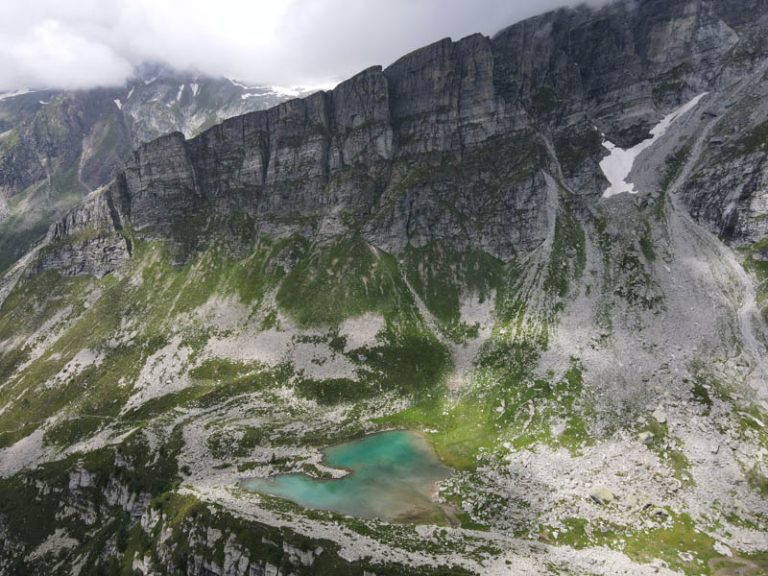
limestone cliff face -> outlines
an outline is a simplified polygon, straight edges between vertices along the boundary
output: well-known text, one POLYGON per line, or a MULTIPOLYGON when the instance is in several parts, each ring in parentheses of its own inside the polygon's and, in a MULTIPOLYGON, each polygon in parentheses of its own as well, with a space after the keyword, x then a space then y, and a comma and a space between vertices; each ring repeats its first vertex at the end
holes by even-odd
POLYGON ((209 126, 212 118, 219 120, 254 110, 267 108, 287 98, 264 87, 247 87, 226 79, 188 77, 170 70, 153 67, 127 82, 124 87, 75 91, 36 91, 17 95, 8 95, 0 101, 0 141, 6 141, 0 148, 0 196, 12 197, 44 179, 73 171, 84 187, 96 188, 111 181, 133 148, 176 129, 190 136, 209 126))
MULTIPOLYGON (((379 66, 368 69, 332 90, 228 120, 187 142, 181 134, 169 135, 137 149, 118 178, 101 194, 104 200, 92 201, 51 231, 51 240, 61 239, 85 227, 129 227, 144 237, 170 239, 181 262, 194 250, 216 239, 217 223, 243 215, 247 237, 301 235, 317 241, 344 234, 361 234, 371 243, 393 253, 439 240, 458 248, 477 247, 505 261, 540 246, 553 226, 557 207, 556 182, 575 191, 587 204, 598 201, 604 182, 597 166, 602 154, 600 131, 617 144, 629 146, 648 137, 648 130, 666 113, 697 94, 734 79, 752 67, 734 63, 733 55, 763 27, 757 18, 748 18, 742 3, 714 0, 625 0, 596 11, 585 7, 553 12, 510 27, 491 39, 477 34, 456 42, 446 39, 407 55, 383 71, 379 66), (94 210, 98 202, 112 210, 94 210)), ((719 203, 715 210, 700 215, 714 221, 724 217, 719 203)), ((766 2, 754 0, 752 14, 767 14, 766 2)))
POLYGON ((712 84, 721 65, 721 58, 738 42, 739 36, 722 16, 732 13, 741 14, 741 9, 726 10, 721 2, 704 0, 668 1, 645 0, 616 2, 597 12, 586 8, 553 12, 511 27, 494 37, 497 88, 507 101, 517 101, 551 123, 566 123, 586 114, 617 143, 625 146, 645 137, 650 123, 655 123, 659 109, 712 84))
POLYGON ((459 561, 472 572, 650 573, 665 568, 619 561, 628 549, 663 557, 675 571, 702 567, 679 556, 674 542, 656 549, 648 535, 676 533, 695 539, 698 558, 749 557, 767 541, 760 523, 766 516, 765 407, 766 284, 758 287, 734 254, 689 218, 686 210, 733 245, 740 245, 758 280, 768 279, 768 44, 765 40, 768 0, 626 0, 596 11, 584 8, 554 12, 513 26, 494 36, 444 40, 405 56, 386 69, 371 67, 330 91, 233 118, 190 139, 177 131, 137 147, 112 183, 90 194, 50 228, 44 243, 0 279, 0 410, 0 495, 26 506, 0 505, 0 574, 28 561, 51 572, 81 565, 108 573, 261 574, 465 574, 449 565, 459 561), (428 430, 436 446, 460 443, 446 454, 474 471, 453 475, 440 493, 490 533, 393 527, 299 510, 238 489, 244 476, 303 471, 323 478, 318 448, 406 420, 411 427, 428 430), (636 161, 630 177, 639 194, 604 198, 604 138, 625 148, 644 140, 661 117, 709 91, 636 161), (565 517, 585 526, 611 525, 622 538, 614 547, 585 535, 581 552, 569 546, 583 531, 554 535, 565 517), (71 276, 115 274, 105 282, 71 281, 45 269, 71 276), (527 546, 522 533, 548 539, 527 546), (169 270, 169 254, 183 267, 169 270))
POLYGON ((0 94, 0 271, 5 270, 43 237, 49 226, 78 204, 89 191, 109 183, 123 167, 135 147, 176 130, 191 136, 224 119, 255 110, 268 108, 288 98, 285 94, 267 87, 249 86, 228 79, 197 77, 151 66, 121 87, 71 91, 48 90, 0 94))

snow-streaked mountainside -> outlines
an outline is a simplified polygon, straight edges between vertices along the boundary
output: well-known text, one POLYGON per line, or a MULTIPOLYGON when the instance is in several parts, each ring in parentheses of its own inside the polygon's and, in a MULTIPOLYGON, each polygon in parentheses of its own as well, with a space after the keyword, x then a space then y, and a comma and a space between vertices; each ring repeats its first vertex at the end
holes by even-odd
POLYGON ((0 269, 4 270, 42 237, 50 224, 79 202, 88 192, 108 183, 129 157, 133 149, 164 134, 179 131, 191 137, 227 118, 271 107, 278 103, 308 93, 302 90, 249 85, 232 79, 200 77, 154 65, 142 67, 135 77, 120 88, 77 91, 19 90, 0 94, 0 269))
POLYGON ((635 163, 639 156, 655 144, 668 130, 677 119, 683 117, 689 112, 694 109, 707 94, 701 94, 668 115, 650 131, 650 136, 628 150, 621 149, 609 141, 604 141, 603 145, 610 153, 601 161, 600 168, 611 186, 602 194, 606 199, 623 193, 635 194, 639 192, 629 178, 635 163))
MULTIPOLYGON (((444 40, 408 54, 387 68, 373 67, 329 90, 229 119, 190 138, 176 132, 136 147, 110 183, 88 194, 0 279, 0 574, 366 575, 762 575, 768 570, 768 132, 768 0, 618 0, 603 7, 560 10, 513 25, 494 36, 444 40), (324 461, 324 449, 391 428, 416 432, 454 472, 435 486, 435 496, 389 522, 312 509, 245 489, 242 481, 292 472, 330 483, 345 473, 324 461)), ((195 95, 190 82, 173 81, 162 92, 173 102, 195 95)), ((111 94, 105 100, 114 111, 130 109, 131 97, 111 94)))

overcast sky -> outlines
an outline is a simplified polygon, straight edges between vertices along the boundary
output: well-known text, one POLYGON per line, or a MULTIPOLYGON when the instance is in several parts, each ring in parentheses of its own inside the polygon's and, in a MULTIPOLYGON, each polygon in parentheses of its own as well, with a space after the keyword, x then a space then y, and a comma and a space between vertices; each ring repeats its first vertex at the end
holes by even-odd
POLYGON ((577 0, 0 0, 0 90, 47 87, 74 88, 121 84, 139 62, 161 62, 180 69, 194 69, 202 73, 282 86, 313 86, 333 83, 373 64, 386 65, 411 50, 447 36, 456 39, 477 31, 490 35, 520 19, 560 6, 579 4, 577 0))

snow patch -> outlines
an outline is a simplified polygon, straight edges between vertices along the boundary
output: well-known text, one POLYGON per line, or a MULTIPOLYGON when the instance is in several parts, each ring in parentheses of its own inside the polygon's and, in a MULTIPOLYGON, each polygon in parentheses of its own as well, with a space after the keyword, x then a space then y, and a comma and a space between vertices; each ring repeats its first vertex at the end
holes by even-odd
POLYGON ((26 94, 34 92, 33 90, 27 89, 21 89, 19 90, 2 93, 0 95, 0 101, 17 97, 26 94))
POLYGON ((302 92, 297 88, 293 88, 277 86, 271 86, 270 88, 273 93, 280 96, 294 97, 298 97, 302 92))
MULTIPOLYGON (((120 99, 118 98, 117 98, 113 100, 113 101, 119 110, 122 110, 122 103, 120 99)), ((129 96, 130 98, 130 95, 129 96)))
POLYGON ((176 102, 178 102, 180 101, 183 94, 185 88, 185 84, 181 84, 179 87, 176 97, 176 102))
POLYGON ((321 91, 329 91, 334 89, 337 83, 333 82, 328 82, 310 86, 305 86, 287 87, 274 85, 269 87, 270 91, 275 95, 279 96, 295 98, 321 91))
POLYGON ((250 87, 245 84, 241 82, 231 78, 227 78, 231 84, 232 84, 237 87, 244 89, 249 89, 250 87))
POLYGON ((193 94, 193 97, 196 97, 198 95, 199 89, 200 88, 198 83, 196 82, 194 82, 190 84, 193 94))
POLYGON ((661 122, 652 129, 651 133, 652 137, 629 149, 620 148, 608 140, 604 140, 603 146, 611 153, 600 162, 600 167, 610 184, 609 188, 604 192, 603 197, 608 198, 624 193, 636 194, 638 192, 635 187, 628 179, 634 166, 635 162, 642 152, 648 149, 662 137, 676 120, 696 107, 702 98, 709 93, 703 93, 663 118, 661 122))
POLYGON ((136 87, 131 87, 131 88, 127 95, 126 100, 130 99, 134 92, 135 88, 136 87))

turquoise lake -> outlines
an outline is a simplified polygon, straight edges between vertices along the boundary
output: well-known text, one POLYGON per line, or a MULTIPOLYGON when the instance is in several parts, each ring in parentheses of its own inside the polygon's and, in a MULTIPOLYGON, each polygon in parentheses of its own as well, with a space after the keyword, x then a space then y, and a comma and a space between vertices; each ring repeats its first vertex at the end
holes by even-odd
POLYGON ((364 518, 379 518, 392 521, 427 520, 443 516, 442 509, 431 500, 437 482, 450 476, 451 470, 436 457, 424 438, 411 432, 396 431, 371 435, 359 440, 326 449, 324 463, 330 467, 349 470, 350 474, 340 479, 324 480, 315 479, 304 474, 285 474, 266 479, 251 479, 242 481, 241 486, 246 489, 287 499, 307 508, 327 510, 364 518))

